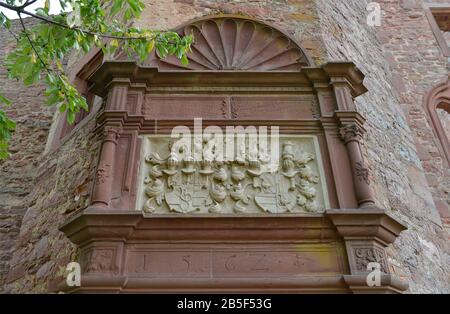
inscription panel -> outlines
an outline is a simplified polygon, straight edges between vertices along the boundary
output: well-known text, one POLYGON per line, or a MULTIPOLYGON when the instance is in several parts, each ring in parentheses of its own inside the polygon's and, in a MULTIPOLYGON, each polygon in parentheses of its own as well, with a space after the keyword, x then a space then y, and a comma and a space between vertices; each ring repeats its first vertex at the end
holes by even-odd
POLYGON ((167 119, 191 119, 195 118, 214 119, 273 120, 311 119, 316 118, 319 107, 313 95, 291 96, 285 96, 281 95, 273 96, 268 95, 263 97, 259 96, 239 96, 219 95, 215 96, 199 95, 164 95, 146 94, 145 99, 143 113, 146 118, 162 120, 167 119))
POLYGON ((129 251, 127 258, 128 263, 127 268, 127 272, 131 274, 145 274, 152 277, 169 277, 173 276, 178 277, 182 276, 183 277, 210 277, 210 253, 202 251, 193 252, 191 251, 156 251, 129 251))
POLYGON ((223 96, 216 97, 208 96, 166 96, 146 95, 143 111, 144 116, 149 119, 156 119, 160 120, 169 119, 192 119, 196 118, 211 119, 223 119, 229 117, 229 108, 227 97, 223 96))
POLYGON ((291 251, 277 251, 273 252, 261 251, 252 251, 248 252, 217 252, 213 257, 213 273, 218 277, 255 276, 272 276, 317 274, 328 275, 338 274, 340 272, 338 267, 339 263, 338 256, 334 253, 323 251, 305 251, 301 252, 291 251))
POLYGON ((231 108, 232 118, 237 119, 260 120, 260 119, 281 120, 306 119, 314 119, 313 113, 318 109, 318 105, 313 100, 313 96, 295 96, 288 97, 284 96, 270 97, 248 97, 241 96, 243 97, 231 97, 231 108))
POLYGON ((340 274, 344 272, 344 259, 341 247, 330 245, 315 245, 297 246, 293 245, 288 248, 265 248, 251 247, 188 249, 163 249, 159 248, 131 249, 127 254, 126 273, 130 275, 142 275, 155 278, 166 277, 226 278, 231 277, 271 277, 305 275, 316 275, 331 276, 340 274))

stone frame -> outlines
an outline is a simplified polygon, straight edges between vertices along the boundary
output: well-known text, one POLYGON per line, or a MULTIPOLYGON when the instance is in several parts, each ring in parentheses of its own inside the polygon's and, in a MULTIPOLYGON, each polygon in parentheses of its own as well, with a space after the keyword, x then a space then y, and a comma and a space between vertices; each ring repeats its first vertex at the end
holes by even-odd
MULTIPOLYGON (((61 284, 61 290, 75 292, 288 292, 384 293, 399 292, 407 290, 407 285, 390 272, 384 250, 407 227, 376 206, 370 186, 370 176, 362 151, 364 118, 357 112, 353 99, 367 91, 363 84, 364 75, 350 62, 333 62, 320 67, 304 66, 298 71, 242 71, 210 70, 204 71, 166 70, 140 65, 133 61, 109 61, 103 63, 90 78, 92 92, 106 99, 104 106, 98 113, 96 131, 103 139, 90 206, 66 222, 60 229, 80 250, 84 268, 81 287, 68 288, 61 284), (146 94, 181 94, 188 97, 206 92, 215 95, 222 93, 274 95, 311 95, 319 103, 316 109, 312 98, 306 117, 301 119, 272 119, 268 110, 265 125, 279 124, 281 134, 313 134, 318 135, 331 208, 322 214, 242 215, 145 215, 135 210, 140 145, 139 134, 165 134, 178 124, 192 126, 193 121, 188 120, 189 108, 182 109, 183 119, 162 119, 146 114, 146 94), (361 256, 353 254, 356 248, 369 252, 382 252, 380 262, 384 265, 381 287, 370 288, 366 284, 367 271, 363 269, 369 259, 359 260, 361 256), (146 253, 156 255, 161 250, 164 259, 151 265, 160 271, 142 273, 128 265, 142 259, 146 270, 146 253), (268 269, 263 272, 251 265, 252 250, 268 256, 273 263, 277 257, 281 266, 268 269), (247 252, 238 265, 242 269, 240 273, 219 261, 226 252, 231 259, 241 255, 247 252), (325 252, 326 259, 336 258, 339 262, 316 269, 318 252, 325 252), (297 270, 293 269, 292 248, 298 248, 302 262, 297 270), (186 260, 192 253, 198 263, 206 267, 191 273, 191 260, 186 260), (173 268, 173 272, 165 272, 168 262, 173 268), (142 254, 137 256, 129 255, 136 250, 142 254), (282 252, 275 257, 271 252, 278 250, 282 252)), ((204 126, 236 124, 246 126, 259 121, 239 118, 239 112, 229 116, 210 117, 203 121, 204 126)))
POLYGON ((437 139, 437 145, 441 151, 441 154, 447 167, 450 167, 450 144, 448 138, 442 125, 440 119, 437 114, 437 109, 440 108, 445 110, 450 115, 450 79, 448 78, 436 86, 427 94, 425 98, 424 105, 427 116, 430 123, 431 128, 437 139))
POLYGON ((450 48, 442 34, 440 28, 437 23, 433 14, 433 12, 444 12, 450 14, 450 6, 442 3, 423 3, 423 7, 425 11, 425 14, 429 22, 431 28, 440 48, 442 53, 446 58, 450 58, 450 48))

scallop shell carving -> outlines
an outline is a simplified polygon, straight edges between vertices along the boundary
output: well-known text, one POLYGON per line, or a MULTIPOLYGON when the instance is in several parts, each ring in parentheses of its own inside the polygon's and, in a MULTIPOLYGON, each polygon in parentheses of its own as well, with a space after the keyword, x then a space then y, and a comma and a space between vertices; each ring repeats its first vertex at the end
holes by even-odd
POLYGON ((220 17, 198 21, 177 30, 180 35, 194 34, 194 43, 192 47, 192 53, 188 54, 189 64, 185 66, 173 55, 163 59, 158 58, 153 54, 145 65, 156 66, 161 70, 228 71, 298 71, 304 66, 308 66, 308 60, 301 48, 285 35, 273 28, 255 21, 237 18, 220 17))

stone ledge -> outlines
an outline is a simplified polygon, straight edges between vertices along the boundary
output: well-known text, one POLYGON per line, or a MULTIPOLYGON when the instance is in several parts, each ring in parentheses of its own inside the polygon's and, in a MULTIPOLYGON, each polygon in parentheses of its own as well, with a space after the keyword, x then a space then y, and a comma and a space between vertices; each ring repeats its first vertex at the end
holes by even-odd
POLYGON ((269 278, 222 278, 219 280, 216 278, 205 279, 201 278, 148 278, 124 276, 120 277, 107 277, 95 275, 87 275, 82 277, 81 288, 68 288, 63 281, 59 286, 60 291, 75 293, 166 293, 216 293, 220 292, 233 293, 313 293, 321 292, 338 293, 349 293, 347 286, 342 276, 335 276, 284 278, 271 279, 269 278))
POLYGON ((401 293, 407 290, 409 286, 407 282, 402 281, 400 278, 395 275, 389 274, 381 274, 381 285, 372 287, 368 286, 366 282, 366 275, 344 275, 344 281, 355 294, 370 294, 379 293, 392 294, 401 293))
POLYGON ((293 214, 271 215, 220 215, 216 214, 200 215, 160 215, 144 214, 139 211, 89 208, 65 223, 60 228, 73 243, 81 245, 93 239, 140 240, 151 239, 155 241, 174 241, 178 239, 185 241, 199 241, 207 239, 207 241, 235 241, 244 239, 255 241, 291 241, 297 239, 318 239, 338 242, 339 238, 331 221, 322 214, 293 214), (173 230, 169 233, 165 231, 173 230))
POLYGON ((371 206, 357 209, 332 209, 326 211, 326 215, 333 223, 336 227, 340 235, 346 240, 364 240, 371 239, 377 241, 384 247, 394 242, 401 232, 407 229, 404 223, 394 218, 384 210, 375 206, 371 206))

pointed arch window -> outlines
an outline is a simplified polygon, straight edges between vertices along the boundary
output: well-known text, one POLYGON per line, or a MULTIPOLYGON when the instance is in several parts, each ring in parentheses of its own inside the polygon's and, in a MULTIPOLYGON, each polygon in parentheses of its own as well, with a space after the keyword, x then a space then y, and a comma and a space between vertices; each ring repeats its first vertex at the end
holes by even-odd
POLYGON ((429 117, 432 129, 438 141, 438 145, 442 153, 443 158, 446 162, 448 167, 450 166, 450 145, 448 135, 450 128, 450 77, 446 82, 442 83, 437 86, 427 95, 425 105, 428 117, 429 117))

